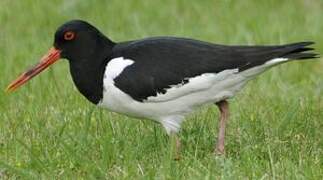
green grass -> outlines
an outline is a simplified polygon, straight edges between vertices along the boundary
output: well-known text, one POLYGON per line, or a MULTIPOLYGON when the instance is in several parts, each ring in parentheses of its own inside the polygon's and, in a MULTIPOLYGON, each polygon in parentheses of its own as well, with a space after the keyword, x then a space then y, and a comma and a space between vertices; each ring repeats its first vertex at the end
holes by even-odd
MULTIPOLYGON (((212 154, 217 132, 217 122, 218 112, 215 106, 205 107, 188 118, 179 134, 183 144, 181 161, 172 161, 170 141, 161 126, 150 121, 142 121, 96 108, 88 102, 78 93, 71 80, 67 61, 62 60, 49 70, 43 73, 13 94, 7 94, 0 90, 0 179, 104 179, 246 179, 323 179, 323 61, 320 59, 306 62, 293 62, 273 68, 248 84, 246 88, 235 98, 231 100, 231 118, 227 130, 226 143, 227 153, 225 159, 212 154)), ((116 42, 158 35, 167 35, 187 37, 224 44, 280 44, 308 40, 316 41, 317 52, 323 53, 323 2, 319 0, 254 1, 250 0, 242 1, 227 0, 215 1, 208 0, 190 1, 183 0, 129 1, 113 0, 109 1, 91 0, 50 1, 36 0, 0 0, 0 89, 4 89, 18 74, 37 61, 53 43, 53 34, 58 26, 68 20, 76 18, 90 21, 116 42)))

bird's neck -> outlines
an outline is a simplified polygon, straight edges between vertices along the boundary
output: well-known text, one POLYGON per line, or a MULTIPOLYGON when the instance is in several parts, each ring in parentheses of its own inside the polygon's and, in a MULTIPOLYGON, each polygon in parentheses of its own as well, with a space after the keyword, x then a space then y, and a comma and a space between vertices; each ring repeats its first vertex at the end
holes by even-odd
POLYGON ((114 44, 110 41, 107 41, 105 45, 97 46, 94 51, 93 55, 88 57, 84 59, 74 59, 70 61, 70 70, 73 81, 79 91, 91 102, 95 104, 99 103, 103 96, 103 79, 105 68, 110 58, 114 44))

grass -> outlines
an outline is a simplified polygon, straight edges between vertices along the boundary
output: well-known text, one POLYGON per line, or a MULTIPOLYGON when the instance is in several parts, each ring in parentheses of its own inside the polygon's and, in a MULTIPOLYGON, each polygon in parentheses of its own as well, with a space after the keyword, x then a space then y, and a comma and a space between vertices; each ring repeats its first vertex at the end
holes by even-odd
MULTIPOLYGON (((170 141, 161 127, 150 121, 141 121, 96 108, 88 102, 78 93, 71 80, 67 62, 62 60, 13 94, 0 93, 0 179, 187 179, 323 179, 323 61, 319 59, 305 62, 293 62, 273 68, 248 84, 246 88, 235 98, 231 100, 231 117, 227 131, 226 143, 227 153, 226 157, 217 157, 212 154, 217 132, 217 122, 218 112, 215 106, 204 107, 188 118, 183 127, 180 136, 183 144, 181 161, 172 161, 170 141)), ((72 0, 68 1, 58 0, 49 1, 35 0, 14 1, 8 0, 0 0, 0 71, 1 75, 0 88, 4 89, 18 74, 37 61, 53 43, 53 34, 58 26, 68 20, 76 18, 90 21, 115 41, 121 41, 159 35, 167 35, 187 37, 224 44, 280 44, 308 40, 316 41, 317 52, 323 53, 322 19, 323 13, 323 4, 321 0, 252 1, 235 1, 231 0, 215 1, 158 0, 154 1, 139 0, 129 1, 72 0)))

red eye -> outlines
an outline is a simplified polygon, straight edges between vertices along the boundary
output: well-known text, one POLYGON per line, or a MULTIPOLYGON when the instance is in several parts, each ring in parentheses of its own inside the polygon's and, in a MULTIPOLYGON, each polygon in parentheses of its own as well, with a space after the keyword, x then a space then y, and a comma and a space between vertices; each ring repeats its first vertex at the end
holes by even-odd
POLYGON ((67 31, 66 33, 65 31, 64 38, 66 40, 71 40, 75 38, 75 33, 72 31, 67 31))

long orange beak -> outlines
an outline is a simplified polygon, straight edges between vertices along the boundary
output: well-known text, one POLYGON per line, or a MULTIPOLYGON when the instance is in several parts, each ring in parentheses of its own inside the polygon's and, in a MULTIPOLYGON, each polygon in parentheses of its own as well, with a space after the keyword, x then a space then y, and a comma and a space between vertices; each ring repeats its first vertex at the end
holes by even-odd
POLYGON ((8 86, 6 90, 7 92, 11 92, 15 90, 24 84, 38 74, 55 62, 60 59, 61 54, 60 56, 61 51, 53 47, 53 48, 50 49, 47 54, 42 57, 39 63, 35 65, 31 68, 22 74, 14 81, 8 86))

